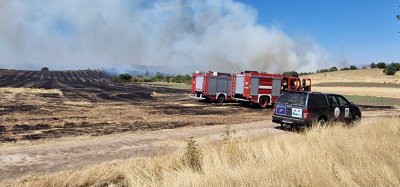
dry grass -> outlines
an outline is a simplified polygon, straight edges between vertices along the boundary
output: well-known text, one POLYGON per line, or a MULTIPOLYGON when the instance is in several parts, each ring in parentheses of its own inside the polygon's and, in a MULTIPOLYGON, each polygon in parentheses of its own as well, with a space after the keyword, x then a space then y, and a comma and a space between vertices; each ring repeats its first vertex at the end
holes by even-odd
POLYGON ((312 91, 322 92, 329 93, 334 93, 346 95, 347 95, 370 96, 375 97, 400 98, 400 88, 387 88, 367 87, 318 87, 314 86, 313 88, 312 86, 312 91))
POLYGON ((24 93, 24 94, 28 93, 35 94, 58 94, 61 96, 63 95, 62 91, 58 89, 45 89, 27 88, 18 88, 6 87, 2 87, 4 88, 0 88, 0 93, 17 94, 24 93))
POLYGON ((11 185, 20 186, 102 186, 114 184, 120 186, 400 186, 400 125, 398 117, 391 119, 377 119, 363 120, 362 124, 352 128, 340 126, 313 129, 303 134, 288 133, 278 136, 268 137, 260 139, 232 140, 204 144, 200 146, 202 153, 201 171, 192 169, 180 161, 185 150, 153 158, 135 158, 107 163, 77 171, 69 171, 53 174, 38 174, 25 177, 13 182, 11 185))

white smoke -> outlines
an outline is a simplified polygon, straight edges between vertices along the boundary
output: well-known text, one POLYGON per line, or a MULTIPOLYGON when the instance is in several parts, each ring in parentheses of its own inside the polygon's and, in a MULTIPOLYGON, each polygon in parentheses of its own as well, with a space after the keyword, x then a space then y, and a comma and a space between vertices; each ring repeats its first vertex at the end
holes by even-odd
POLYGON ((69 0, 61 1, 45 0, 37 1, 15 0, 0 0, 0 68, 38 68, 45 66, 55 69, 102 68, 132 68, 138 65, 155 66, 162 66, 165 71, 180 72, 191 72, 198 69, 203 70, 233 71, 252 70, 275 72, 280 72, 288 70, 309 71, 314 70, 327 61, 327 55, 316 43, 309 39, 293 40, 277 28, 268 28, 257 23, 257 11, 253 8, 242 3, 231 0, 91 0, 69 0))

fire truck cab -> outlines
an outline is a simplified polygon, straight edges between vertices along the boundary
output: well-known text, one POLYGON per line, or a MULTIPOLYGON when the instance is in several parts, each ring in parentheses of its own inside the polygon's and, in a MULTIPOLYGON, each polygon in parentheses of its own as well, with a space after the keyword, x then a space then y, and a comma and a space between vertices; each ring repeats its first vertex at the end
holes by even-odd
POLYGON ((234 74, 232 78, 233 84, 232 93, 233 99, 241 103, 245 102, 254 104, 258 104, 260 107, 265 108, 269 105, 273 105, 281 94, 286 91, 311 91, 311 79, 301 79, 297 77, 293 77, 283 76, 279 74, 260 73, 256 71, 246 71, 238 74, 234 74))
POLYGON ((211 71, 207 72, 200 72, 198 71, 192 74, 192 89, 191 94, 194 99, 203 100, 214 102, 222 103, 227 101, 232 100, 231 94, 232 82, 232 75, 228 73, 215 72, 211 71))

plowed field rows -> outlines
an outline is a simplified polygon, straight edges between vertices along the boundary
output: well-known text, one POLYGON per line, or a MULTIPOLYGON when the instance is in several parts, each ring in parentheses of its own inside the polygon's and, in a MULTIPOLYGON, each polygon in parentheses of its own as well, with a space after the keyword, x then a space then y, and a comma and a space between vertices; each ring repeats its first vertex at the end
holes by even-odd
POLYGON ((269 110, 260 110, 242 107, 233 103, 220 105, 193 101, 188 95, 189 90, 180 90, 148 84, 133 83, 129 84, 117 83, 110 81, 110 77, 99 71, 88 70, 76 71, 52 71, 48 72, 32 71, 0 70, 0 142, 14 141, 89 135, 94 136, 142 130, 168 129, 186 126, 194 126, 238 123, 270 119, 269 110))

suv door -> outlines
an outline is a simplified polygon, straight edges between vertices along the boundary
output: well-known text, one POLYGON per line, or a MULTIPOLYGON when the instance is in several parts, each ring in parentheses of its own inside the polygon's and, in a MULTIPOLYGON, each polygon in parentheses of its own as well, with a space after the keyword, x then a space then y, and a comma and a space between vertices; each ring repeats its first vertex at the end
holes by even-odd
POLYGON ((353 111, 350 105, 351 105, 349 101, 345 98, 343 96, 337 95, 335 96, 337 97, 340 104, 341 110, 342 115, 343 113, 342 119, 345 121, 351 121, 352 119, 353 114, 352 113, 353 111), (342 110, 343 108, 343 112, 342 110))
POLYGON ((316 122, 318 121, 320 117, 329 117, 329 114, 328 116, 330 109, 327 100, 324 94, 316 93, 310 93, 309 96, 307 103, 307 107, 309 112, 309 119, 312 121, 316 122))
POLYGON ((330 105, 329 114, 329 120, 336 121, 342 120, 344 116, 343 111, 344 113, 344 107, 341 107, 338 98, 337 99, 336 95, 327 95, 328 101, 330 105))

